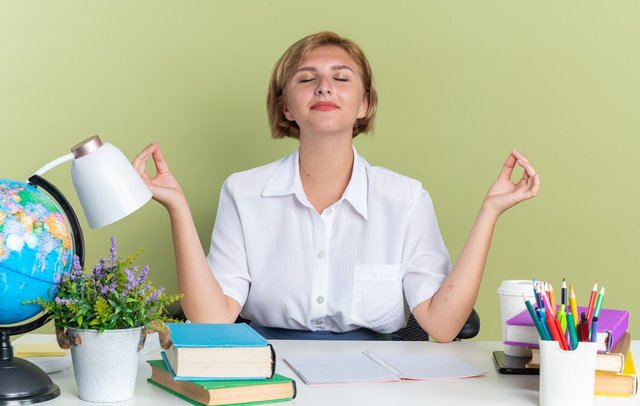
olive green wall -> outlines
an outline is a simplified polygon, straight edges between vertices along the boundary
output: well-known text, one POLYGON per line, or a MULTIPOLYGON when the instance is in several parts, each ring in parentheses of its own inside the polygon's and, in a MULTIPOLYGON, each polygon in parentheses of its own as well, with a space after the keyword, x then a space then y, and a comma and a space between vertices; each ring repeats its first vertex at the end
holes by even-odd
MULTIPOLYGON (((538 278, 559 284, 564 276, 573 283, 583 304, 594 281, 607 285, 605 306, 638 310, 636 295, 638 288, 638 154, 640 150, 640 1, 519 1, 507 0, 360 2, 334 1, 47 1, 3 0, 0 4, 0 178, 25 179, 40 166, 67 152, 72 145, 95 133, 119 147, 131 158, 150 141, 159 140, 190 201, 203 244, 207 250, 220 186, 228 174, 275 160, 296 147, 294 140, 274 141, 269 138, 264 103, 268 78, 274 62, 293 41, 316 30, 334 30, 357 41, 365 49, 375 72, 381 99, 375 135, 357 137, 356 147, 369 161, 421 180, 434 199, 443 236, 455 260, 485 193, 511 148, 516 147, 528 154, 543 178, 540 196, 507 212, 498 223, 477 306, 483 320, 482 339, 499 339, 498 283, 503 279, 538 278)), ((122 222, 95 231, 85 226, 89 263, 108 253, 110 235, 118 236, 122 254, 145 248, 141 262, 150 264, 153 281, 173 291, 177 290, 168 218, 155 201, 122 222)), ((46 174, 79 208, 69 177, 69 163, 46 174)), ((632 332, 640 328, 637 318, 632 317, 632 332)))

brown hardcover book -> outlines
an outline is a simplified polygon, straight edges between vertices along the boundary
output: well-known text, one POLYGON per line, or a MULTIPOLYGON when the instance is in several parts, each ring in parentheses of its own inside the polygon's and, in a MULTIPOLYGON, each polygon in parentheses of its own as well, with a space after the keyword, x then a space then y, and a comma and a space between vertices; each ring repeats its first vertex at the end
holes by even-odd
POLYGON ((616 374, 617 373, 596 372, 594 392, 596 396, 613 396, 630 397, 637 394, 638 378, 633 360, 632 353, 628 352, 625 358, 625 364, 622 373, 616 374))
POLYGON ((151 360, 147 362, 151 365, 152 375, 147 381, 167 391, 192 403, 207 405, 235 405, 258 402, 270 402, 292 400, 296 395, 296 388, 295 381, 282 375, 274 374, 273 379, 237 380, 175 380, 170 373, 162 360, 151 360))
MULTIPOLYGON (((631 341, 630 333, 626 332, 608 353, 600 352, 597 354, 596 361, 596 371, 606 372, 622 373, 625 363, 625 355, 629 352, 631 341)), ((527 368, 539 368, 540 357, 539 356, 539 348, 531 348, 532 355, 531 360, 526 364, 527 368)))

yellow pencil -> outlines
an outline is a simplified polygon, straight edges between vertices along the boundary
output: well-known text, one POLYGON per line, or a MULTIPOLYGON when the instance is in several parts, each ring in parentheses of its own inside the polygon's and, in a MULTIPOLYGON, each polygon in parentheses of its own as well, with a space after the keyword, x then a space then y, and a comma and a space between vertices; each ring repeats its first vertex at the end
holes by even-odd
POLYGON ((575 326, 577 327, 579 321, 576 297, 572 286, 571 284, 569 289, 570 291, 569 298, 570 310, 573 316, 575 326))

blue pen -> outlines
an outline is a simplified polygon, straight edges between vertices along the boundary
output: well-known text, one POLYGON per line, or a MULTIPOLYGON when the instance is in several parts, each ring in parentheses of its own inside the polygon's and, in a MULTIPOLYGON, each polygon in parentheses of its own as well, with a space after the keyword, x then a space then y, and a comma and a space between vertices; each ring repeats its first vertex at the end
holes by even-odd
POLYGON ((544 309, 545 305, 544 306, 544 301, 542 300, 541 289, 540 283, 537 283, 536 288, 536 293, 538 300, 538 308, 544 309))
POLYGON ((591 330, 590 341, 592 342, 596 342, 597 340, 597 333, 598 317, 593 317, 593 319, 591 325, 591 330))
POLYGON ((532 278, 533 286, 533 290, 534 296, 536 303, 537 308, 540 308, 540 296, 538 291, 537 290, 537 286, 535 278, 533 280, 532 278))
POLYGON ((542 313, 546 315, 544 311, 546 307, 545 300, 543 300, 541 292, 541 288, 539 286, 538 290, 538 294, 540 298, 540 303, 539 308, 543 310, 543 312, 542 313))

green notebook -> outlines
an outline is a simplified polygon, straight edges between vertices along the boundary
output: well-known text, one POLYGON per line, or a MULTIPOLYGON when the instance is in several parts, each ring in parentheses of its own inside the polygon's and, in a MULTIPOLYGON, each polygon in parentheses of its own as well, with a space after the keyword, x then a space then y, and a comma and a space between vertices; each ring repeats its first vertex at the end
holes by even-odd
POLYGON ((166 366, 162 360, 147 360, 152 368, 152 376, 147 381, 195 405, 249 405, 291 400, 296 397, 296 388, 295 381, 282 375, 274 374, 273 379, 239 380, 173 380, 166 366))

